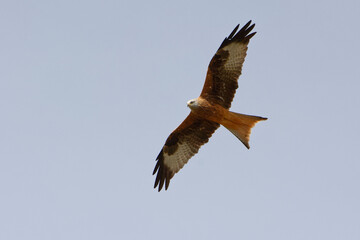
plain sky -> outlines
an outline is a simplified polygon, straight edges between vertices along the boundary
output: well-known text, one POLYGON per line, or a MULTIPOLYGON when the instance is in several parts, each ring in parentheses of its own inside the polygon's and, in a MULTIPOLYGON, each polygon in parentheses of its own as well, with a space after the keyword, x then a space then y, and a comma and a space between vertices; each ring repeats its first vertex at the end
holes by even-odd
POLYGON ((8 240, 151 239, 230 239, 319 240, 360 239, 360 95, 359 42, 360 0, 246 1, 89 1, 1 0, 0 8, 0 239, 8 240), (242 26, 249 20, 253 20, 257 33, 251 41, 231 111, 268 117, 268 121, 257 124, 252 133, 249 151, 226 128, 220 128, 209 141, 172 180, 168 191, 157 192, 153 187, 155 159, 169 134, 190 113, 185 102, 198 96, 201 90, 209 61, 223 40, 239 22, 242 26))

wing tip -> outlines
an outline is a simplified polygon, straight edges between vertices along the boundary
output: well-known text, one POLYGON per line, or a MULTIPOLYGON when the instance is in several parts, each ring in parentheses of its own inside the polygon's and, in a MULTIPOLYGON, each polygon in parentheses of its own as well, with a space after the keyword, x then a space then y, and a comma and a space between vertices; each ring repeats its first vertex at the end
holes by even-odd
POLYGON ((223 46, 224 47, 234 41, 238 42, 242 42, 242 41, 246 43, 256 34, 256 32, 250 33, 254 28, 255 27, 255 23, 251 24, 253 20, 249 20, 239 31, 238 29, 240 25, 239 23, 234 29, 229 35, 230 36, 226 37, 222 43, 219 48, 220 50, 223 46))
POLYGON ((158 186, 158 192, 160 192, 164 186, 165 183, 165 190, 167 190, 169 186, 171 178, 173 177, 174 173, 167 168, 166 167, 163 162, 164 158, 163 157, 163 148, 156 159, 157 163, 156 164, 152 175, 154 175, 157 173, 154 185, 155 190, 158 186))

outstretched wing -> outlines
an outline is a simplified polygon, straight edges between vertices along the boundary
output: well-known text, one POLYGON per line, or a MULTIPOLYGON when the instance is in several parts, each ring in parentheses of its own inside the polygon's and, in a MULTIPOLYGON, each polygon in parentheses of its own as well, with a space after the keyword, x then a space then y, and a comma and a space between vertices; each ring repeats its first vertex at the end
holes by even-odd
POLYGON ((208 70, 204 86, 200 96, 210 101, 218 104, 227 109, 229 109, 237 88, 238 88, 238 79, 241 73, 243 63, 246 55, 247 47, 249 41, 257 32, 250 33, 253 28, 254 28, 255 24, 250 25, 252 21, 249 21, 246 25, 237 32, 239 26, 238 24, 228 37, 224 40, 209 64, 208 70))
POLYGON ((203 119, 197 118, 194 114, 190 113, 186 119, 180 124, 178 128, 173 131, 167 139, 157 158, 157 162, 153 172, 153 176, 157 172, 154 188, 155 188, 159 185, 158 191, 160 191, 165 183, 165 191, 168 187, 171 179, 188 161, 193 155, 195 155, 203 144, 207 143, 210 137, 219 126, 219 124, 203 119))

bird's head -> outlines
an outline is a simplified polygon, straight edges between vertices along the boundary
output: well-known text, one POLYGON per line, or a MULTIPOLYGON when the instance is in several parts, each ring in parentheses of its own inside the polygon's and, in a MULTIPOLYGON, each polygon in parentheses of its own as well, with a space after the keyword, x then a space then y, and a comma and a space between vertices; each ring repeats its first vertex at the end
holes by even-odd
POLYGON ((191 109, 197 108, 199 106, 198 101, 197 99, 192 99, 187 102, 187 106, 191 109))

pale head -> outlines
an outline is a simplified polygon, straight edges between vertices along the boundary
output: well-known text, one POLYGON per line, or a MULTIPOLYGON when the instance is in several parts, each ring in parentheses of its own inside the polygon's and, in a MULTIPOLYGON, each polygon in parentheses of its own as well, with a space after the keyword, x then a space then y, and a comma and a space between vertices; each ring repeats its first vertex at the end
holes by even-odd
POLYGON ((192 99, 187 102, 187 106, 191 109, 195 109, 195 108, 199 107, 198 99, 196 98, 197 99, 192 99))

